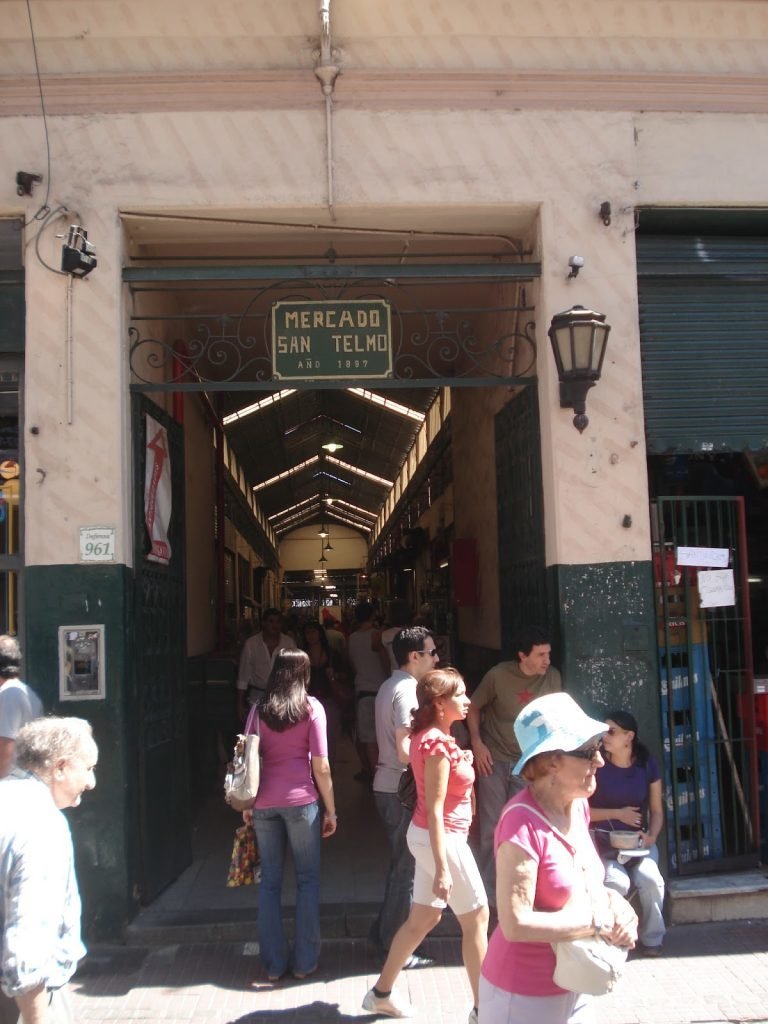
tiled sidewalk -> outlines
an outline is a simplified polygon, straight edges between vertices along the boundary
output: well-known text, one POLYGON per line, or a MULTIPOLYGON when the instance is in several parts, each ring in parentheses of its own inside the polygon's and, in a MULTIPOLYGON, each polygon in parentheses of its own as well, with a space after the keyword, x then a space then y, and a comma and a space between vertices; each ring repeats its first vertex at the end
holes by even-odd
MULTIPOLYGON (((164 946, 156 948, 105 947, 94 949, 72 982, 77 1021, 134 1024, 189 1022, 193 1024, 288 1024, 353 1024, 374 1019, 361 1010, 361 1000, 375 978, 380 962, 360 939, 325 943, 320 971, 307 982, 285 981, 273 987, 261 983, 256 945, 245 943, 164 946)), ((597 1001, 597 1024, 708 1024, 727 1021, 768 1023, 768 921, 678 926, 670 931, 662 958, 655 960, 631 959, 618 991, 597 1001)), ((403 974, 399 984, 418 1010, 415 1020, 437 1024, 465 1024, 471 1004, 468 985, 460 960, 460 945, 457 939, 433 939, 427 945, 439 963, 435 967, 403 974)))

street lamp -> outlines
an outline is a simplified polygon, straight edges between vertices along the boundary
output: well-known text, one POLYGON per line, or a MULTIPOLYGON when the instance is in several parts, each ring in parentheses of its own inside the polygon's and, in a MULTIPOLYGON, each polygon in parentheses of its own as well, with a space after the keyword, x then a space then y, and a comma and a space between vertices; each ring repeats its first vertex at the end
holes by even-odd
POLYGON ((577 305, 553 317, 548 333, 551 342, 560 384, 560 405, 564 408, 571 407, 575 414, 572 424, 582 433, 589 422, 585 412, 587 392, 600 377, 608 335, 611 329, 604 314, 577 305))

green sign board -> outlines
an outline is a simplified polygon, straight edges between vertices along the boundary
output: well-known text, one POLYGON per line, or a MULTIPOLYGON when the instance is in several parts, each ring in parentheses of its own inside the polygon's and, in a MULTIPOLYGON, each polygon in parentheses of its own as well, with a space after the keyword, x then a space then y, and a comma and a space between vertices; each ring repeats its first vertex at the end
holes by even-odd
POLYGON ((291 301, 274 303, 272 309, 273 374, 275 378, 290 380, 327 380, 349 378, 392 378, 391 313, 389 303, 381 300, 340 300, 336 301, 291 301))

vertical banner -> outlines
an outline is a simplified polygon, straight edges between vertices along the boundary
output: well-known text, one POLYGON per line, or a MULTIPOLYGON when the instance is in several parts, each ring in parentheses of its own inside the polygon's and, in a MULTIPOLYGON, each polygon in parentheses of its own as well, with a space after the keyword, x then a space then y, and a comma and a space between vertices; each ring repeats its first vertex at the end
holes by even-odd
POLYGON ((170 459, 166 429, 150 416, 146 414, 146 456, 144 505, 145 511, 145 521, 151 545, 146 559, 166 565, 170 564, 171 554, 168 532, 172 509, 172 491, 170 459))

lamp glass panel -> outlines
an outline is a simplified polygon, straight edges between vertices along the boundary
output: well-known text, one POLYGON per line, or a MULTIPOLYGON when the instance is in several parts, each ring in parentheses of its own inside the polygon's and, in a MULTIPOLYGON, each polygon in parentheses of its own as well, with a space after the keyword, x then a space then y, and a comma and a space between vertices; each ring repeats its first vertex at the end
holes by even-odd
POLYGON ((600 370, 606 346, 607 339, 610 329, 607 325, 600 324, 595 326, 595 339, 593 361, 593 368, 596 372, 600 370))
POLYGON ((594 348, 593 342, 594 338, 594 323, 590 323, 578 324, 573 327, 574 341, 574 368, 581 370, 593 369, 593 365, 592 361, 594 348))
POLYGON ((555 332, 556 340, 562 366, 562 373, 570 372, 573 368, 572 339, 572 329, 570 325, 566 325, 561 327, 555 332))

